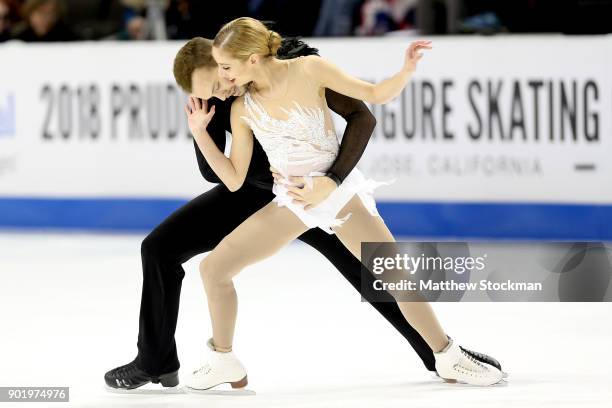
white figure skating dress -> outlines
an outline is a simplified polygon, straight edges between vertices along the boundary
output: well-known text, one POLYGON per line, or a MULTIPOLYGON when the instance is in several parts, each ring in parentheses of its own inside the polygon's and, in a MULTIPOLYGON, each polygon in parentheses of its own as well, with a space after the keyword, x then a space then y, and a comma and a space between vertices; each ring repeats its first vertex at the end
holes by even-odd
MULTIPOLYGON (((287 60, 288 78, 287 91, 284 97, 272 99, 264 98, 248 90, 243 97, 247 116, 242 116, 249 126, 265 152, 272 167, 276 168, 284 178, 291 176, 305 176, 306 184, 311 185, 312 181, 311 176, 321 176, 325 174, 336 159, 339 149, 339 143, 323 93, 319 94, 318 89, 306 75, 301 67, 301 58, 287 60), (278 114, 270 115, 271 110, 278 114)), ((318 227, 330 234, 334 233, 332 227, 341 225, 351 214, 339 219, 337 215, 356 193, 372 216, 379 216, 373 196, 373 190, 378 186, 392 183, 393 181, 378 182, 367 178, 355 167, 341 184, 323 202, 305 211, 302 205, 292 203, 293 197, 287 194, 288 190, 285 183, 275 182, 272 190, 276 197, 272 200, 280 206, 285 206, 297 215, 308 228, 318 227)))

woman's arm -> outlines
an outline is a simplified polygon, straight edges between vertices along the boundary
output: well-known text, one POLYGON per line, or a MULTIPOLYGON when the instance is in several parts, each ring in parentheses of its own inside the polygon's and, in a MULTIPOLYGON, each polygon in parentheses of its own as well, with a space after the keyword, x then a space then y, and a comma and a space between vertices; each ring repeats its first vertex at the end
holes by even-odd
POLYGON ((416 69, 417 62, 422 58, 422 54, 417 52, 422 49, 431 49, 430 41, 414 41, 406 51, 404 64, 401 70, 391 77, 384 80, 376 84, 373 84, 354 77, 344 72, 330 62, 322 58, 314 56, 309 56, 303 57, 304 69, 309 76, 316 79, 321 87, 328 88, 345 95, 351 97, 375 104, 381 104, 386 103, 398 96, 401 92, 416 69))
POLYGON ((222 182, 206 161, 199 148, 194 137, 193 143, 197 162, 200 173, 205 180, 211 183, 222 183, 222 182))
MULTIPOLYGON (((217 146, 221 151, 225 151, 226 137, 226 121, 227 123, 227 128, 231 129, 229 125, 229 113, 230 104, 223 101, 211 99, 212 100, 208 100, 208 106, 215 105, 215 114, 206 128, 208 133, 217 146)), ((194 137, 193 141, 198 167, 203 178, 207 181, 213 183, 222 183, 222 182, 207 162, 199 148, 194 137)))
POLYGON ((215 173, 230 191, 236 191, 243 185, 250 163, 253 146, 253 133, 240 117, 243 113, 242 97, 233 101, 231 113, 232 137, 232 144, 229 159, 219 149, 206 130, 206 126, 210 121, 215 110, 214 105, 210 112, 206 112, 207 108, 206 104, 192 99, 190 102, 194 105, 191 113, 187 111, 189 119, 190 129, 203 156, 215 173))

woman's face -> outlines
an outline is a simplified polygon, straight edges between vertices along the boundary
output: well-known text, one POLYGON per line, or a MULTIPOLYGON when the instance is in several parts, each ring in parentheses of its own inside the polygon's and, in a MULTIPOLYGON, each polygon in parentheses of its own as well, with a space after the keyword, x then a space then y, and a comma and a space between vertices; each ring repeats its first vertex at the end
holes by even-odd
POLYGON ((201 67, 194 70, 192 74, 192 95, 201 99, 207 100, 213 97, 224 100, 231 96, 241 96, 244 92, 244 88, 234 85, 228 80, 224 78, 220 78, 218 74, 218 68, 201 67))
POLYGON ((253 80, 253 64, 250 60, 242 61, 234 58, 226 52, 219 48, 213 46, 212 51, 212 55, 218 65, 218 73, 220 77, 229 81, 233 85, 240 87, 247 84, 253 80))

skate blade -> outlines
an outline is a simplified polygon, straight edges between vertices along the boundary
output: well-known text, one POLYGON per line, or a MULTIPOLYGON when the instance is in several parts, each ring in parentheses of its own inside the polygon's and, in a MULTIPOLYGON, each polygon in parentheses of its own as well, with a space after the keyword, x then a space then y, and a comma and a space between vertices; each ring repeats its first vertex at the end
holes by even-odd
POLYGON ((154 395, 177 394, 185 394, 186 392, 183 386, 167 387, 156 389, 145 388, 123 389, 109 387, 108 385, 105 385, 104 389, 108 392, 118 394, 146 395, 154 395))
POLYGON ((505 379, 508 373, 502 372, 502 379, 498 382, 494 384, 488 385, 483 385, 471 384, 459 381, 455 379, 448 379, 440 377, 437 373, 433 374, 432 378, 440 380, 448 384, 452 384, 456 386, 477 387, 492 387, 507 386, 509 382, 505 379))
POLYGON ((503 387, 508 386, 508 381, 506 381, 502 376, 502 379, 496 383, 488 385, 471 384, 466 382, 462 382, 454 379, 446 379, 439 377, 446 383, 454 385, 452 386, 467 387, 503 387))
POLYGON ((192 388, 188 386, 185 386, 184 389, 186 393, 191 393, 203 395, 210 395, 233 396, 249 396, 256 395, 255 391, 242 388, 243 389, 226 389, 228 390, 220 389, 213 389, 215 388, 207 389, 198 389, 192 388))

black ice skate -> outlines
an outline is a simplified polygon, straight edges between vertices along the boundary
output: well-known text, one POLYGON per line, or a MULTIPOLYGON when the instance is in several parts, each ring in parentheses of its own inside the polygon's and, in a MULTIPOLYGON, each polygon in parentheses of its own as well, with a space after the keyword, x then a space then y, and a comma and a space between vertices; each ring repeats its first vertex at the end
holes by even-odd
POLYGON ((497 360, 490 356, 486 354, 470 350, 460 346, 461 349, 475 359, 479 361, 490 365, 496 368, 501 371, 506 378, 507 374, 502 370, 501 365, 497 360))
POLYGON ((178 371, 176 371, 159 375, 150 375, 136 366, 135 361, 132 362, 109 371, 105 375, 106 386, 112 390, 133 390, 149 383, 160 383, 164 387, 175 387, 179 384, 178 371))

